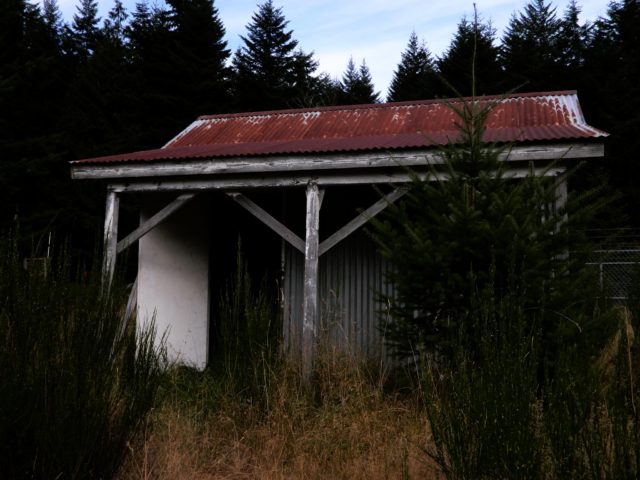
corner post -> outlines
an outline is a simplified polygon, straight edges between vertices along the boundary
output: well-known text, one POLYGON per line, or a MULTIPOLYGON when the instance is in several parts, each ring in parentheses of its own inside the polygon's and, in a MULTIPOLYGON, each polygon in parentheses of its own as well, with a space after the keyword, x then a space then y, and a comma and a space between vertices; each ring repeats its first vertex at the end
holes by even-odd
POLYGON ((108 289, 110 288, 114 273, 117 250, 118 224, 119 216, 119 197, 116 192, 109 190, 107 194, 104 230, 104 252, 102 272, 102 277, 103 285, 108 289))
POLYGON ((319 237, 319 215, 321 204, 321 193, 316 183, 310 182, 306 190, 306 226, 305 249, 304 282, 303 313, 302 344, 302 372, 304 380, 309 380, 311 376, 316 345, 318 321, 318 271, 319 237))

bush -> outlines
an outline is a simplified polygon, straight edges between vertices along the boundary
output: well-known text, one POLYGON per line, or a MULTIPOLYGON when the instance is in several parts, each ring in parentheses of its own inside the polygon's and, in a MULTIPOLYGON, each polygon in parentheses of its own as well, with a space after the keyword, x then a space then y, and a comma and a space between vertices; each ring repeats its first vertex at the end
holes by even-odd
POLYGON ((137 432, 154 402, 154 398, 162 373, 161 351, 154 346, 155 332, 152 326, 136 329, 135 323, 123 321, 124 289, 116 283, 107 294, 102 290, 99 271, 85 279, 80 275, 73 275, 64 254, 46 270, 26 271, 21 263, 15 236, 0 240, 0 389, 0 470, 4 479, 59 479, 112 478, 127 450, 127 444, 137 432))
MULTIPOLYGON (((587 356, 581 343, 587 339, 578 335, 574 344, 561 349, 554 360, 554 373, 541 381, 536 353, 543 339, 526 325, 531 322, 518 299, 501 299, 497 304, 489 289, 475 296, 473 313, 461 323, 473 325, 480 347, 474 357, 461 348, 453 359, 428 359, 424 370, 425 400, 433 441, 426 451, 442 469, 447 479, 492 479, 496 478, 549 479, 561 478, 582 479, 633 479, 640 475, 640 418, 638 414, 640 340, 634 335, 627 311, 594 312, 594 316, 602 316, 616 327, 614 334, 596 356, 587 356)), ((459 335, 466 335, 462 327, 459 335)))

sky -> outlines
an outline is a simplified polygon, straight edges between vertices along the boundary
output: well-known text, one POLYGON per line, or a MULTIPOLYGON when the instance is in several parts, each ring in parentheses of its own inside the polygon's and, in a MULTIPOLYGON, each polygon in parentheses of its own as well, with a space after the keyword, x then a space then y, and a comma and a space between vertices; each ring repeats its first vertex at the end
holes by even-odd
MULTIPOLYGON (((406 47, 411 32, 415 31, 433 55, 438 56, 445 52, 461 19, 465 16, 473 17, 473 0, 274 0, 275 7, 282 7, 284 16, 289 22, 288 28, 294 31, 293 35, 304 52, 312 52, 319 63, 318 72, 325 72, 338 79, 342 77, 350 56, 358 66, 364 59, 369 68, 376 88, 385 97, 394 72, 406 47)), ((232 52, 241 45, 240 35, 246 35, 246 27, 261 0, 214 0, 226 30, 226 39, 232 52)), ((513 13, 523 11, 528 2, 505 0, 476 0, 476 5, 481 19, 490 20, 500 39, 513 13)), ((608 0, 577 0, 582 11, 581 20, 592 21, 606 14, 608 0)), ((64 19, 70 23, 79 0, 58 0, 64 19)), ((113 4, 113 0, 98 0, 100 16, 104 17, 113 4)), ((553 0, 552 4, 557 10, 557 15, 562 16, 570 0, 553 0)), ((137 0, 123 0, 129 11, 133 10, 137 0)), ((164 0, 157 0, 158 5, 164 0)))

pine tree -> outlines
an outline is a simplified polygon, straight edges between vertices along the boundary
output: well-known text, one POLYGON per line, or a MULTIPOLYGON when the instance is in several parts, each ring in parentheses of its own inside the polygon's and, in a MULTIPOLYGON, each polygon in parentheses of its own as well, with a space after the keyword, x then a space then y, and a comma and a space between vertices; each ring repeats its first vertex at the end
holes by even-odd
POLYGON ((107 14, 101 28, 97 29, 94 35, 95 41, 91 56, 77 67, 68 98, 68 108, 64 119, 69 138, 76 146, 80 155, 95 155, 110 151, 120 151, 130 145, 128 133, 133 126, 131 121, 133 101, 131 91, 134 85, 130 69, 130 56, 125 33, 128 16, 128 12, 120 0, 116 0, 112 8, 107 14))
POLYGON ((561 75, 560 63, 562 54, 559 44, 559 38, 563 24, 556 16, 556 9, 542 0, 532 0, 520 14, 512 16, 502 40, 501 59, 510 82, 509 88, 521 87, 529 91, 540 91, 556 89, 558 80, 561 75))
POLYGON ((229 70, 226 65, 230 52, 224 39, 225 29, 213 0, 169 0, 170 9, 169 18, 173 32, 171 48, 167 53, 167 60, 179 75, 173 75, 175 94, 181 98, 181 111, 176 113, 182 119, 204 114, 218 113, 229 109, 229 70))
POLYGON ((356 67, 352 57, 348 61, 347 67, 340 84, 340 94, 338 100, 339 104, 345 105, 356 104, 366 104, 377 103, 379 100, 379 92, 375 92, 370 72, 364 59, 358 69, 356 67))
POLYGON ((69 178, 61 153, 70 148, 63 141, 60 123, 63 111, 67 106, 64 101, 69 84, 68 68, 61 49, 60 32, 62 26, 53 3, 44 4, 46 17, 37 4, 20 2, 13 5, 23 9, 12 11, 19 19, 20 28, 10 42, 15 56, 10 64, 0 64, 0 168, 0 230, 17 216, 21 230, 27 236, 41 234, 45 228, 50 228, 68 199, 67 195, 69 178))
POLYGON ((15 67, 14 63, 21 54, 23 34, 23 17, 26 6, 25 0, 5 0, 0 3, 0 86, 2 86, 2 81, 6 82, 10 74, 10 70, 15 67))
POLYGON ((322 73, 316 76, 310 77, 310 83, 305 95, 299 97, 300 102, 298 106, 301 108, 310 108, 324 106, 338 105, 342 91, 340 82, 326 73, 322 73))
POLYGON ((420 42, 415 32, 411 33, 406 50, 402 54, 400 63, 394 73, 387 97, 388 101, 400 101, 426 99, 434 97, 436 92, 436 87, 439 82, 435 69, 435 64, 424 42, 420 42))
POLYGON ((243 44, 236 52, 233 59, 233 75, 235 102, 240 110, 258 110, 284 108, 298 104, 301 97, 305 98, 311 75, 317 68, 317 64, 312 55, 302 52, 298 47, 298 41, 294 39, 292 30, 287 30, 288 22, 283 15, 282 8, 276 8, 271 0, 267 0, 264 4, 258 6, 258 10, 252 17, 252 21, 247 26, 247 36, 241 36, 243 44))
POLYGON ((99 41, 99 26, 98 7, 97 0, 80 0, 80 4, 78 5, 76 14, 74 14, 71 29, 71 40, 76 58, 80 63, 86 62, 93 53, 99 41))
POLYGON ((575 82, 580 68, 584 66, 586 54, 590 40, 591 32, 591 25, 588 23, 580 24, 579 17, 581 10, 576 1, 577 0, 571 0, 561 20, 560 28, 557 40, 558 44, 559 58, 558 60, 563 70, 564 78, 561 83, 557 88, 568 88, 571 82, 575 82))
POLYGON ((506 172, 506 165, 499 157, 506 147, 498 148, 482 141, 486 120, 494 105, 482 104, 473 100, 456 102, 451 106, 458 118, 459 134, 441 153, 446 181, 413 174, 406 197, 387 208, 381 219, 372 219, 372 235, 382 254, 395 267, 387 273, 387 279, 394 287, 394 295, 388 298, 392 320, 385 328, 386 337, 399 354, 413 356, 428 349, 447 356, 453 352, 449 349, 463 330, 468 344, 459 346, 472 354, 479 345, 474 343, 474 325, 464 322, 475 313, 479 319, 485 314, 474 310, 474 300, 480 292, 490 292, 493 308, 500 308, 502 299, 517 300, 531 320, 528 329, 557 344, 574 327, 557 320, 564 317, 580 323, 583 313, 592 313, 594 297, 583 294, 594 278, 585 266, 583 229, 578 227, 592 214, 595 207, 577 208, 572 199, 567 208, 555 208, 555 178, 537 177, 533 171, 525 178, 514 181, 506 172), (572 255, 565 255, 568 244, 572 249, 572 255))
POLYGON ((456 32, 446 52, 437 62, 438 71, 443 80, 438 93, 443 96, 448 97, 460 95, 472 95, 472 85, 475 85, 476 93, 483 95, 490 94, 502 93, 502 72, 499 60, 499 50, 495 43, 495 31, 490 23, 483 23, 479 17, 475 14, 473 21, 469 21, 464 17, 458 25, 456 32), (473 73, 472 65, 475 65, 475 80, 473 73))
POLYGON ((637 187, 637 179, 640 175, 640 168, 637 160, 640 149, 640 85, 637 80, 640 76, 640 3, 636 0, 624 0, 611 3, 605 17, 598 19, 594 25, 592 37, 586 56, 581 82, 582 86, 581 95, 585 101, 585 109, 594 123, 611 134, 607 152, 607 163, 603 166, 610 173, 612 186, 623 193, 625 211, 634 226, 640 225, 640 213, 637 207, 640 201, 640 193, 637 187))
POLYGON ((124 5, 121 0, 115 0, 114 5, 108 14, 104 22, 103 29, 106 36, 110 42, 120 45, 124 45, 125 41, 125 30, 128 14, 124 5))
POLYGON ((57 0, 43 0, 43 17, 47 25, 54 31, 58 33, 62 31, 62 16, 60 12, 59 7, 57 0))

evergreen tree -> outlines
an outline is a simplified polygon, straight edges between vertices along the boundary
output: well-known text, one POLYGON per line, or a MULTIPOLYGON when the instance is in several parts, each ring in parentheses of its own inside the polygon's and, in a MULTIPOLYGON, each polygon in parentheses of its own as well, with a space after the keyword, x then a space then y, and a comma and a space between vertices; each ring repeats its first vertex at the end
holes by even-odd
POLYGON ((310 82, 306 94, 299 97, 300 102, 298 106, 302 108, 311 108, 316 107, 338 105, 342 91, 340 82, 326 73, 322 73, 318 75, 310 77, 310 82))
POLYGON ((640 213, 637 206, 640 202, 640 192, 637 187, 637 179, 640 175, 638 156, 640 149, 640 85, 637 80, 640 76, 640 3, 636 0, 623 0, 609 5, 606 17, 601 18, 595 23, 591 42, 586 53, 585 65, 581 79, 582 88, 580 96, 584 98, 585 110, 594 123, 611 134, 607 150, 607 162, 602 166, 610 173, 612 186, 624 194, 625 210, 634 226, 640 225, 640 213))
POLYGON ((100 30, 98 26, 100 19, 97 14, 98 10, 97 0, 80 0, 80 3, 77 7, 77 12, 73 15, 72 30, 70 35, 75 55, 80 63, 87 61, 94 51, 98 43, 100 30))
POLYGON ((24 0, 5 0, 0 3, 0 88, 3 83, 8 81, 12 71, 15 67, 15 63, 20 56, 22 48, 23 30, 23 17, 26 4, 24 0))
POLYGON ((521 86, 528 91, 540 91, 558 89, 557 82, 561 76, 560 61, 562 53, 559 44, 559 39, 563 23, 556 15, 556 9, 542 0, 534 0, 527 5, 522 13, 513 15, 503 37, 501 54, 504 67, 510 83, 508 87, 513 88, 521 86))
POLYGON ((115 0, 114 5, 108 14, 104 22, 103 29, 108 40, 114 44, 120 45, 124 45, 125 41, 125 30, 128 14, 124 5, 121 0, 115 0))
POLYGON ((472 356, 478 347, 473 324, 464 321, 474 315, 482 319, 485 312, 474 311, 474 299, 481 292, 489 292, 495 308, 500 308, 502 299, 516 300, 531 321, 527 328, 545 337, 546 356, 552 354, 552 346, 561 344, 563 335, 575 332, 575 325, 560 320, 570 318, 577 323, 592 314, 594 296, 584 295, 588 286, 595 286, 592 275, 585 265, 583 227, 595 207, 577 208, 572 198, 567 208, 555 208, 556 192, 555 178, 537 177, 533 171, 526 177, 515 181, 507 175, 505 163, 499 157, 506 147, 497 148, 482 141, 486 120, 493 106, 470 100, 454 103, 452 107, 458 118, 459 134, 442 152, 444 180, 413 174, 407 195, 400 201, 389 206, 381 218, 372 220, 373 236, 382 254, 394 267, 386 276, 394 288, 393 296, 386 299, 391 307, 392 322, 384 327, 386 336, 399 354, 412 356, 431 348, 444 356, 452 353, 450 349, 464 330, 468 344, 458 346, 472 356), (565 253, 568 245, 573 249, 570 257, 565 253))
POLYGON ((169 0, 169 19, 172 31, 170 50, 166 52, 167 62, 179 75, 172 75, 173 91, 181 99, 174 112, 183 123, 198 115, 216 113, 229 109, 229 70, 226 65, 230 52, 224 39, 225 29, 213 0, 169 0))
POLYGON ((491 94, 502 93, 502 72, 499 60, 499 50, 495 43, 495 31, 490 23, 483 23, 476 14, 471 22, 464 18, 460 22, 450 45, 442 57, 438 59, 437 64, 438 70, 443 80, 438 93, 443 96, 448 97, 459 95, 471 95, 474 84, 477 94, 491 94), (475 67, 475 80, 473 73, 475 67))
POLYGON ((43 18, 48 27, 54 32, 58 35, 62 32, 62 16, 60 12, 59 7, 57 0, 43 0, 43 18))
POLYGON ((131 57, 131 72, 133 79, 132 91, 133 99, 131 109, 137 113, 136 142, 139 148, 155 148, 191 120, 178 118, 173 113, 173 109, 180 101, 180 97, 173 87, 173 81, 181 73, 174 69, 169 59, 174 48, 172 26, 168 10, 155 6, 150 8, 146 2, 136 4, 131 20, 126 29, 126 33, 131 57))
POLYGON ((415 32, 411 33, 406 50, 402 54, 400 63, 394 73, 387 97, 388 101, 398 101, 428 99, 435 96, 436 88, 439 82, 435 69, 435 63, 431 57, 431 55, 424 42, 420 42, 415 32))
MULTIPOLYGON (((590 41, 591 31, 591 26, 589 23, 581 24, 579 20, 580 8, 575 0, 571 0, 561 20, 557 41, 558 42, 559 62, 563 70, 563 77, 560 84, 557 88, 569 88, 578 76, 580 69, 584 66, 587 49, 590 41)), ((575 89, 575 82, 573 86, 575 89)))
POLYGON ((128 132, 132 125, 130 112, 133 106, 131 91, 134 83, 130 73, 130 56, 125 34, 128 13, 121 0, 116 0, 100 28, 94 34, 95 41, 90 58, 77 66, 67 100, 68 106, 64 119, 66 131, 79 156, 91 156, 112 151, 119 151, 128 145, 128 132))
POLYGON ((252 17, 252 21, 247 26, 247 36, 241 36, 243 44, 236 52, 233 59, 233 74, 235 101, 238 108, 242 110, 260 110, 282 108, 298 104, 307 95, 311 74, 317 69, 317 63, 310 54, 306 54, 298 48, 298 41, 294 39, 292 30, 287 30, 288 22, 283 15, 282 8, 276 8, 271 0, 267 0, 252 17))
POLYGON ((12 11, 19 17, 20 30, 12 33, 15 37, 11 41, 14 57, 10 64, 0 64, 0 172, 0 228, 4 227, 16 217, 20 219, 21 231, 27 236, 40 234, 60 213, 62 207, 68 200, 66 184, 69 180, 66 165, 60 156, 67 146, 63 144, 60 120, 62 113, 67 106, 64 101, 66 91, 69 87, 69 76, 61 48, 60 35, 61 24, 54 4, 45 4, 45 17, 37 4, 20 3, 21 11, 12 11))
POLYGON ((347 68, 340 84, 340 94, 338 100, 341 105, 360 104, 369 104, 379 102, 379 92, 375 92, 370 72, 364 59, 358 69, 356 67, 352 57, 348 61, 347 68))

